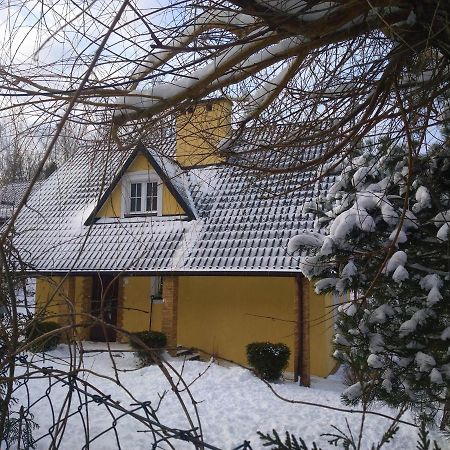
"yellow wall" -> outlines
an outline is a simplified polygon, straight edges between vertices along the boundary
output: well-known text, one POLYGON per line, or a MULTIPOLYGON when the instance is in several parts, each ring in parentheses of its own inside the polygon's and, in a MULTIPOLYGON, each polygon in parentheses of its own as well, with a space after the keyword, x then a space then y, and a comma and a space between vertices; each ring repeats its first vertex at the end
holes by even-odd
POLYGON ((105 202, 98 213, 97 212, 97 217, 121 217, 122 213, 121 202, 121 191, 122 193, 121 184, 120 180, 117 185, 116 185, 108 199, 105 202))
POLYGON ((331 357, 332 351, 333 324, 336 312, 332 305, 332 295, 319 295, 314 292, 314 287, 313 283, 309 283, 310 327, 310 345, 311 373, 320 376, 326 376, 332 372, 336 365, 336 361, 331 357))
MULTIPOLYGON (((261 277, 211 276, 209 277, 180 277, 179 289, 178 330, 178 344, 188 347, 195 347, 242 364, 247 365, 245 348, 248 343, 266 341, 286 343, 292 351, 287 371, 294 371, 294 347, 295 319, 294 307, 296 292, 294 277, 261 277)), ((310 298, 311 302, 310 315, 311 322, 310 333, 311 373, 320 376, 327 376, 334 367, 334 361, 331 357, 331 338, 332 326, 330 316, 325 317, 328 311, 325 306, 329 300, 322 296, 317 296, 310 287, 310 298)))
POLYGON ((63 277, 54 277, 50 278, 36 278, 36 309, 38 314, 44 317, 47 317, 60 323, 61 317, 61 310, 65 302, 66 295, 65 290, 67 293, 67 281, 60 286, 63 277))
POLYGON ((229 134, 231 126, 231 109, 232 105, 230 101, 226 99, 211 101, 198 104, 193 111, 188 111, 177 117, 176 126, 177 139, 176 140, 176 153, 177 159, 181 165, 186 166, 213 164, 221 162, 222 160, 217 153, 218 146, 221 140, 229 134))
POLYGON ((136 157, 130 165, 127 171, 127 173, 137 172, 142 171, 146 171, 150 173, 155 173, 154 169, 151 165, 146 157, 140 153, 138 153, 136 157))
POLYGON ((37 314, 54 321, 58 322, 61 326, 70 325, 75 325, 75 336, 79 339, 88 339, 88 326, 89 320, 84 313, 89 312, 90 304, 90 297, 92 289, 92 281, 91 277, 58 277, 44 277, 36 279, 36 304, 37 314))
MULTIPOLYGON (((283 342, 292 350, 288 371, 294 371, 295 296, 296 288, 294 277, 209 276, 179 277, 178 296, 178 344, 187 347, 195 347, 242 364, 246 364, 245 348, 248 343, 262 341, 283 342)), ((88 325, 89 321, 81 312, 89 312, 93 278, 76 276, 65 280, 58 292, 54 291, 61 281, 62 277, 38 278, 36 285, 37 309, 62 324, 69 324, 69 311, 76 311, 75 323, 88 325)), ((310 319, 310 343, 311 373, 320 376, 327 376, 334 367, 335 363, 331 356, 333 312, 331 296, 320 296, 314 293, 313 286, 309 283, 310 319)), ((148 330, 150 323, 150 298, 151 278, 142 276, 124 276, 120 279, 118 325, 130 332, 148 330)), ((152 309, 152 330, 161 331, 163 304, 155 303, 152 309)), ((80 339, 88 339, 88 327, 78 327, 76 336, 80 339)))
MULTIPOLYGON (((246 364, 246 347, 247 343, 268 341, 285 343, 293 352, 295 324, 294 320, 295 284, 293 278, 261 277, 209 276, 211 277, 181 277, 179 282, 178 343, 188 347, 192 346, 242 364, 246 364)), ((293 355, 292 353, 288 370, 293 371, 293 355)))
MULTIPOLYGON (((121 307, 122 321, 121 325, 126 331, 133 332, 149 330, 150 322, 150 298, 151 278, 139 276, 134 277, 122 277, 122 298, 121 307)), ((151 329, 155 331, 161 331, 162 309, 162 304, 158 303, 154 303, 152 307, 152 312, 151 329)))
POLYGON ((163 185, 162 214, 163 216, 182 215, 186 214, 186 213, 173 196, 165 185, 163 185))
MULTIPOLYGON (((97 215, 97 217, 120 217, 125 213, 122 209, 121 205, 122 201, 122 183, 119 181, 110 196, 103 205, 97 215)), ((184 215, 185 212, 170 192, 165 183, 163 186, 162 211, 163 216, 180 215, 184 215)), ((138 172, 146 171, 150 173, 155 173, 155 171, 145 156, 139 153, 131 164, 126 173, 127 174, 138 172)))

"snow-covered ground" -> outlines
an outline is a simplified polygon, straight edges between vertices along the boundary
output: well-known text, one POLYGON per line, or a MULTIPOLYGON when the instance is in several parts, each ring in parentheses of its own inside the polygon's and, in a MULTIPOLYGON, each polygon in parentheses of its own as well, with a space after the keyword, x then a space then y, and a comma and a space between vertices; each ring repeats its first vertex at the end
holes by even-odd
MULTIPOLYGON (((197 404, 205 441, 222 449, 233 449, 249 439, 253 449, 262 448, 262 443, 257 435, 258 430, 266 433, 274 429, 281 433, 287 430, 309 443, 316 440, 322 449, 333 448, 321 434, 333 431, 332 424, 346 431, 346 418, 354 434, 358 432, 361 421, 361 415, 340 412, 323 408, 285 402, 275 396, 265 383, 243 368, 189 360, 183 365, 183 360, 167 357, 171 365, 183 375, 197 404)), ((86 371, 81 377, 127 409, 137 402, 150 401, 154 407, 158 404, 159 396, 166 392, 158 411, 158 417, 161 423, 182 429, 189 428, 179 402, 171 390, 167 380, 158 367, 154 366, 136 369, 136 360, 125 344, 113 344, 113 352, 87 353, 83 355, 83 367, 86 371), (113 381, 116 375, 113 368, 112 359, 115 364, 120 381, 133 397, 113 381), (94 372, 109 378, 98 376, 94 372)), ((288 399, 319 403, 324 405, 343 408, 339 396, 345 388, 337 375, 325 379, 313 378, 312 388, 302 388, 290 380, 272 384, 276 392, 288 399)), ((31 402, 45 396, 31 408, 40 428, 34 432, 36 438, 47 433, 53 422, 50 404, 45 395, 49 385, 49 379, 45 377, 29 381, 28 392, 31 402)), ((151 433, 139 432, 145 430, 145 426, 130 416, 118 419, 115 428, 122 449, 150 449, 153 441, 151 433)), ((81 416, 78 412, 68 420, 66 429, 59 449, 83 449, 85 433, 81 416)), ((111 426, 114 420, 111 414, 103 404, 89 403, 89 434, 91 439, 111 426)), ((29 355, 29 359, 38 365, 67 370, 69 358, 69 346, 61 345, 42 361, 39 355, 29 355)), ((389 425, 389 421, 380 417, 368 415, 365 422, 363 448, 368 449, 389 425)), ((393 442, 382 448, 402 450, 415 448, 416 428, 402 424, 393 442)), ((110 430, 91 443, 90 449, 110 449, 119 448, 114 430, 110 430)), ((57 417, 68 390, 66 386, 57 383, 48 393, 54 407, 53 414, 57 417)), ((75 391, 70 408, 74 411, 86 400, 75 391)), ((23 388, 16 392, 19 403, 26 404, 27 391, 23 388)), ((47 437, 38 442, 37 449, 49 448, 51 438, 47 437)), ((90 350, 105 348, 100 343, 83 343, 84 348, 90 350)), ((185 442, 175 441, 174 449, 194 448, 185 442)), ((393 416, 396 412, 378 406, 375 410, 393 416)), ((193 409, 186 391, 182 395, 191 413, 193 409)), ((406 414, 402 419, 410 421, 410 417, 406 414)), ((120 416, 119 412, 112 410, 114 416, 120 416)), ((86 409, 80 408, 85 417, 86 409)), ((143 415, 142 409, 136 412, 143 415)))

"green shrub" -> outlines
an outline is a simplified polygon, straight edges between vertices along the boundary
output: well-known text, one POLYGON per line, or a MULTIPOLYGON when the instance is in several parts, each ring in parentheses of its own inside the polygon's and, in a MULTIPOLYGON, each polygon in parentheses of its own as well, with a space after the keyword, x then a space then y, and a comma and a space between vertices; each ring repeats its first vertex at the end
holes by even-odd
POLYGON ((159 358, 162 353, 163 349, 167 344, 167 338, 165 334, 161 332, 155 331, 143 331, 139 332, 133 333, 131 335, 141 340, 148 348, 152 350, 153 355, 140 344, 132 339, 130 339, 130 344, 133 349, 136 350, 135 354, 138 358, 141 366, 146 366, 151 364, 154 362, 154 358, 159 358))
POLYGON ((285 344, 279 343, 262 342, 248 344, 246 348, 248 362, 254 369, 257 376, 268 381, 274 381, 280 378, 283 370, 287 367, 290 354, 290 350, 285 344))
POLYGON ((59 329, 61 327, 58 323, 50 321, 33 321, 27 326, 25 333, 26 343, 34 341, 29 350, 36 353, 43 352, 55 349, 61 340, 61 334, 56 334, 49 336, 45 338, 40 338, 45 334, 59 329))

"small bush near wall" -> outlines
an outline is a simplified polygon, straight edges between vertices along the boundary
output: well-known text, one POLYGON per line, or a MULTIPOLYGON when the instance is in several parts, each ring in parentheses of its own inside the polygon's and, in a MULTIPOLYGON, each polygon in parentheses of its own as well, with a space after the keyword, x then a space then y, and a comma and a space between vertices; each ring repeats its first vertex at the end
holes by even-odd
POLYGON ((274 381, 280 378, 283 370, 287 367, 290 354, 290 350, 285 344, 279 343, 261 342, 263 343, 254 343, 248 344, 246 348, 247 352, 247 358, 249 363, 254 369, 256 375, 268 381, 274 381))
POLYGON ((54 334, 50 336, 43 338, 41 337, 45 334, 59 329, 61 327, 58 323, 50 321, 34 321, 26 328, 25 333, 25 339, 26 343, 34 341, 29 350, 36 353, 43 352, 55 349, 61 340, 61 334, 54 334))
MULTIPOLYGON (((154 357, 158 358, 161 354, 164 348, 167 344, 167 338, 165 334, 161 332, 155 331, 142 331, 140 332, 132 333, 131 335, 141 340, 148 348, 152 349, 154 357)), ((152 364, 154 361, 154 359, 149 351, 143 348, 143 346, 134 340, 130 339, 130 344, 133 349, 136 350, 136 355, 138 358, 141 366, 146 366, 152 364)))

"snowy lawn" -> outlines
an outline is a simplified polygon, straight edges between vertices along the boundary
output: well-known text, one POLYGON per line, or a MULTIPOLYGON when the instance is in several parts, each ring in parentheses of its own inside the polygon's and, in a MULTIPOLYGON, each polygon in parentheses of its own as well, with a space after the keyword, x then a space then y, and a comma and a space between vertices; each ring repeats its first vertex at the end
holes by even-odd
MULTIPOLYGON (((323 449, 333 448, 321 434, 333 431, 331 424, 345 430, 347 418, 353 433, 358 433, 361 416, 327 409, 285 402, 277 398, 265 384, 245 369, 193 361, 183 364, 183 360, 167 357, 168 361, 179 371, 183 371, 183 378, 187 383, 191 383, 190 390, 198 404, 205 442, 223 449, 232 449, 242 444, 244 440, 250 440, 253 449, 263 448, 256 431, 270 432, 273 428, 282 433, 287 430, 304 439, 309 444, 315 439, 323 449)), ((178 401, 170 389, 169 383, 158 367, 154 366, 135 370, 135 358, 126 345, 114 344, 112 354, 122 384, 133 395, 134 399, 121 387, 110 380, 95 375, 93 371, 111 378, 115 377, 111 356, 107 353, 87 353, 83 355, 85 373, 80 376, 126 408, 137 401, 151 401, 154 407, 158 404, 159 396, 166 392, 158 411, 158 418, 164 425, 185 429, 189 426, 178 401)), ((272 384, 277 393, 288 399, 319 403, 328 406, 341 407, 340 394, 345 388, 336 375, 325 379, 313 378, 312 388, 302 388, 290 380, 272 384)), ((152 434, 142 432, 146 427, 127 415, 117 421, 116 428, 122 449, 151 449, 152 434)), ((91 439, 112 425, 113 417, 103 404, 89 403, 89 434, 91 439)), ((59 448, 66 449, 83 448, 85 432, 80 414, 76 414, 68 420, 66 431, 59 448)), ((28 355, 33 364, 67 370, 69 358, 69 346, 61 345, 42 362, 39 355, 28 355)), ((47 433, 53 422, 49 400, 45 397, 31 409, 40 428, 34 432, 36 438, 47 433)), ((364 429, 364 448, 370 448, 371 444, 379 438, 390 422, 380 417, 367 415, 364 429)), ((382 448, 403 450, 415 448, 416 430, 412 426, 402 425, 393 442, 382 448)), ((110 430, 94 441, 88 448, 95 449, 111 449, 118 448, 114 431, 110 430)), ((48 377, 30 381, 28 385, 31 402, 45 394, 49 384, 48 377)), ((69 389, 58 383, 50 392, 55 416, 59 415, 59 409, 69 389)), ((22 388, 15 394, 21 404, 26 404, 26 390, 22 388)), ((37 449, 49 448, 51 440, 48 436, 38 442, 37 449)), ((80 403, 76 390, 71 403, 71 411, 76 411, 80 403)), ((194 448, 185 442, 177 441, 173 444, 176 449, 194 448)), ((106 348, 97 343, 84 343, 84 349, 106 348)), ((377 407, 376 411, 393 416, 396 412, 385 408, 377 407)), ((192 412, 192 404, 184 391, 183 397, 192 412)), ((402 418, 410 422, 409 414, 402 418)), ((112 411, 115 416, 119 416, 120 412, 112 411)))

